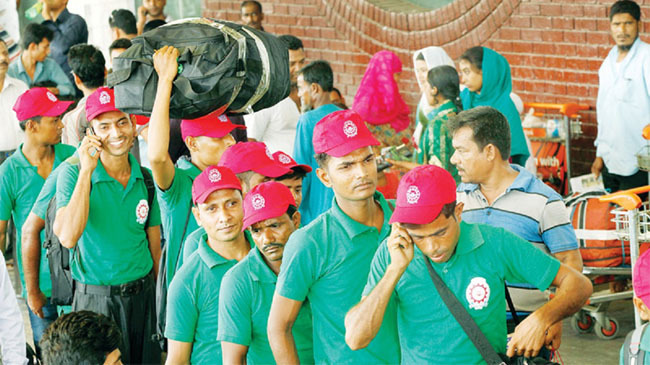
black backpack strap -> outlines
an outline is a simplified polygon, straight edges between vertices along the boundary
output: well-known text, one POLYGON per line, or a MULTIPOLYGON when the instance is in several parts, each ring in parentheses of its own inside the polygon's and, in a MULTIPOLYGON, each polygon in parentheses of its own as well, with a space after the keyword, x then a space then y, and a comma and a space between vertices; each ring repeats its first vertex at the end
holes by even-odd
MULTIPOLYGON (((153 206, 153 201, 155 197, 155 184, 152 176, 150 172, 146 167, 140 166, 141 171, 147 192, 148 197, 147 199, 150 212, 153 206)), ((149 227, 150 213, 145 224, 145 227, 149 227)))
POLYGON ((513 319, 515 325, 518 325, 520 322, 517 312, 511 297, 507 284, 504 284, 505 294, 506 300, 513 319))
POLYGON ((484 361, 489 365, 507 365, 497 353, 489 342, 487 338, 482 332, 474 320, 449 288, 435 271, 432 266, 427 256, 422 254, 431 278, 441 298, 451 313, 470 339, 481 355, 484 361))

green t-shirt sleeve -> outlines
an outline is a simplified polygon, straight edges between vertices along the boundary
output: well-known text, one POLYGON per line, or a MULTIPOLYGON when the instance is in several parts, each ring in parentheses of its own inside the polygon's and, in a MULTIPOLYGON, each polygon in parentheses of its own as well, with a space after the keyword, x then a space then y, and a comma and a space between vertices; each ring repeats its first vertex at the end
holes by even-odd
POLYGON ((252 313, 251 304, 253 299, 251 296, 250 289, 246 283, 247 277, 244 270, 235 270, 231 269, 223 278, 220 289, 219 298, 219 302, 217 340, 224 341, 246 346, 250 345, 252 338, 252 313))
POLYGON ((376 252, 372 261, 369 274, 366 285, 362 294, 362 298, 370 294, 370 293, 375 287, 382 278, 384 276, 386 268, 390 262, 390 256, 387 249, 386 240, 384 240, 380 245, 376 252))
POLYGON ((155 191, 154 197, 152 201, 152 206, 149 213, 148 221, 148 225, 149 227, 153 227, 161 225, 161 219, 160 206, 157 198, 155 194, 157 194, 155 191))
POLYGON ((51 200, 56 193, 56 186, 58 175, 59 169, 55 169, 46 180, 32 208, 31 212, 39 217, 45 221, 46 218, 47 209, 51 200))
POLYGON ((181 267, 183 262, 187 261, 190 256, 198 249, 201 238, 205 233, 205 231, 201 226, 194 231, 188 235, 184 242, 183 247, 182 255, 179 256, 177 270, 181 267))
POLYGON ((13 179, 11 178, 12 170, 8 169, 7 166, 9 161, 4 161, 4 166, 0 166, 0 221, 7 221, 10 219, 14 204, 15 199, 14 199, 13 195, 14 188, 12 182, 13 179))
POLYGON ((165 337, 176 341, 193 343, 199 315, 196 300, 193 293, 187 285, 188 276, 177 273, 177 275, 173 278, 168 290, 166 320, 165 337))
POLYGON ((307 230, 298 230, 292 234, 286 245, 276 287, 276 293, 286 298, 302 302, 306 299, 311 287, 319 276, 320 264, 318 261, 318 244, 309 239, 307 230))
POLYGON ((73 165, 68 165, 61 170, 57 179, 56 188, 57 209, 67 206, 70 200, 77 182, 78 174, 78 167, 73 165))
POLYGON ((157 193, 163 209, 172 209, 178 204, 180 200, 184 195, 182 192, 184 190, 191 191, 191 183, 188 187, 185 183, 188 179, 183 170, 175 167, 175 172, 174 177, 170 186, 165 190, 160 189, 157 183, 155 184, 157 193))
POLYGON ((505 277, 507 281, 521 283, 528 283, 543 291, 549 287, 557 274, 560 266, 560 262, 552 256, 548 255, 529 242, 510 232, 504 229, 500 228, 493 232, 493 236, 486 239, 498 240, 500 243, 500 257, 505 268, 505 277))

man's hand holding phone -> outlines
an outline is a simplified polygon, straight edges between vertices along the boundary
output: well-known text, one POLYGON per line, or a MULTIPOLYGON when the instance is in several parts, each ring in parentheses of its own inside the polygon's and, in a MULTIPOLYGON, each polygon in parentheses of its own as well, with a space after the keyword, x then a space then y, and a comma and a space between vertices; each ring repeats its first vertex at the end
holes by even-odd
POLYGON ((99 137, 95 135, 92 128, 86 128, 86 135, 83 139, 79 148, 78 149, 79 156, 81 164, 81 169, 93 171, 96 167, 101 153, 103 149, 101 141, 99 137))

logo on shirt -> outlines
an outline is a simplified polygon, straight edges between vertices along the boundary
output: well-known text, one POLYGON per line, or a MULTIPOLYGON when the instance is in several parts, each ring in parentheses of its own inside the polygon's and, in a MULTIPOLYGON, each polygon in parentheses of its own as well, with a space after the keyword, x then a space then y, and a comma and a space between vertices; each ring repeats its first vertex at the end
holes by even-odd
POLYGON ((221 180, 221 175, 218 169, 217 170, 216 168, 209 171, 208 176, 209 181, 215 183, 221 180))
POLYGON ((470 282, 466 290, 466 298, 468 302, 471 309, 480 310, 487 307, 490 295, 490 289, 487 283, 485 278, 479 277, 474 277, 470 282))
POLYGON ((356 125, 351 121, 349 120, 344 123, 343 130, 344 134, 349 138, 351 138, 357 135, 358 130, 356 125))
POLYGON ((56 96, 52 93, 49 91, 47 91, 46 94, 47 98, 51 101, 53 102, 57 102, 58 100, 56 96))
POLYGON ((103 90, 100 94, 99 99, 100 104, 104 105, 108 103, 110 103, 110 96, 108 92, 104 91, 103 90))
POLYGON ((138 224, 144 224, 146 221, 148 217, 149 209, 148 201, 143 199, 144 200, 140 200, 140 201, 136 207, 136 220, 138 224))
POLYGON ((286 165, 291 163, 291 160, 287 155, 283 154, 278 154, 278 159, 281 163, 286 165))
POLYGON ((412 204, 416 204, 419 200, 421 195, 419 190, 417 186, 411 185, 407 190, 406 195, 407 203, 412 204))
POLYGON ((251 203, 252 201, 252 205, 255 210, 259 210, 265 207, 265 199, 259 194, 255 194, 252 198, 251 203))

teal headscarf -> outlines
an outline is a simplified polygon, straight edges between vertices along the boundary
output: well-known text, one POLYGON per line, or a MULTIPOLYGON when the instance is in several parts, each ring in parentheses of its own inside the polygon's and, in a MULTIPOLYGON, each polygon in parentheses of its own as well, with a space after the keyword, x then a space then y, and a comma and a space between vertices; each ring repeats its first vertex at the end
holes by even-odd
POLYGON ((500 111, 507 118, 510 127, 511 141, 511 149, 510 153, 513 158, 513 162, 524 166, 526 161, 530 155, 527 146, 522 128, 520 116, 515 106, 510 97, 512 86, 510 67, 506 59, 498 53, 483 46, 483 52, 482 69, 483 81, 481 89, 479 94, 472 92, 467 88, 462 91, 460 95, 464 110, 467 110, 479 106, 490 106, 500 111))

